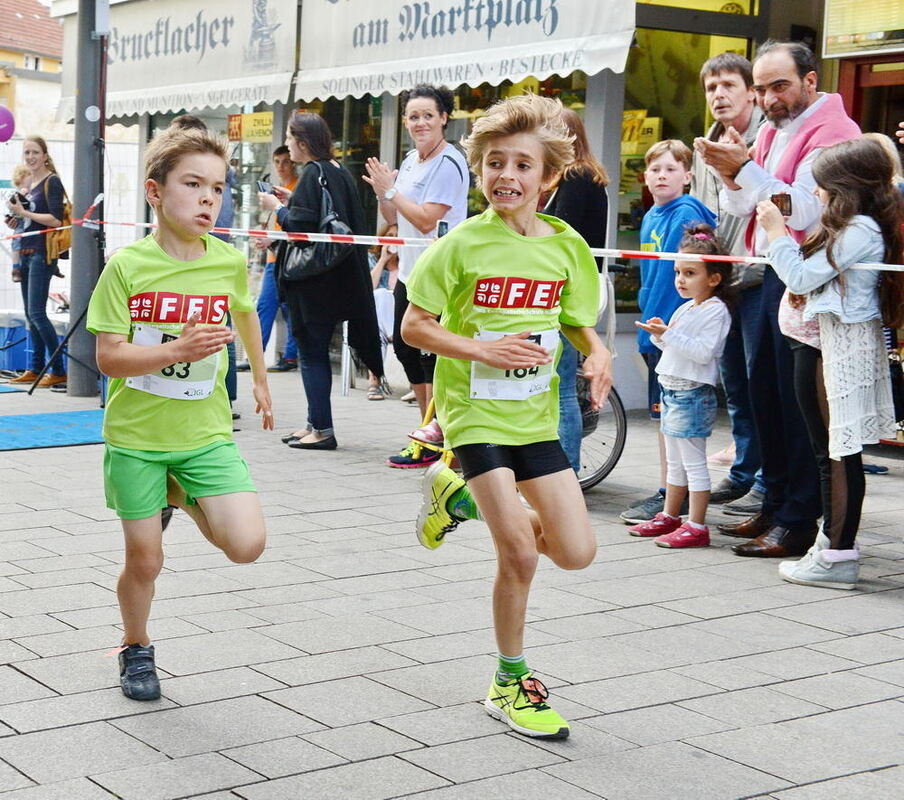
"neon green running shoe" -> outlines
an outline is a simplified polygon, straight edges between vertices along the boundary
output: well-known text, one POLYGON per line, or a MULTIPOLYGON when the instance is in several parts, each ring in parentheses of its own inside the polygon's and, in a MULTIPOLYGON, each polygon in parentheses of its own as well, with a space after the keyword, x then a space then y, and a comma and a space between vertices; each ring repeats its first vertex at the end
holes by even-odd
POLYGON ((544 684, 528 672, 519 679, 502 685, 498 684, 495 678, 492 680, 484 706, 488 714, 508 724, 514 731, 529 737, 549 739, 566 739, 569 735, 570 729, 567 721, 546 704, 548 691, 544 684))
POLYGON ((419 543, 429 549, 436 549, 443 543, 445 536, 458 526, 459 521, 448 512, 446 505, 449 499, 461 488, 465 486, 465 482, 459 475, 449 468, 441 460, 430 466, 425 473, 422 485, 424 500, 418 515, 416 531, 419 543))

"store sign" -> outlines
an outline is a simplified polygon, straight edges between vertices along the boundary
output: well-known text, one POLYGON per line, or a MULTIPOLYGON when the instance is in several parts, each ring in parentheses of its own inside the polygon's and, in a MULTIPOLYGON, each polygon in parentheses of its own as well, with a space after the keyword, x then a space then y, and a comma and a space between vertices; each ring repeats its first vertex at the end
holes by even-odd
MULTIPOLYGON (((221 0, 216 5, 202 7, 182 0, 138 0, 111 5, 107 68, 107 116, 119 116, 288 100, 295 59, 297 0, 221 0)), ((78 29, 76 13, 68 15, 64 22, 64 63, 73 66, 64 71, 60 116, 71 115, 74 105, 78 29)))
POLYGON ((257 112, 246 114, 232 114, 227 116, 227 136, 230 141, 259 142, 271 143, 273 134, 273 112, 257 112))
POLYGON ((896 0, 825 0, 823 55, 827 57, 836 56, 857 56, 904 51, 904 1, 896 0))
POLYGON ((531 76, 541 80, 555 73, 565 76, 578 68, 591 75, 607 68, 617 72, 623 71, 634 31, 635 0, 423 0, 383 0, 376 4, 330 0, 305 0, 302 9, 300 69, 296 78, 296 95, 300 100, 400 92, 422 82, 448 85, 517 82, 531 76))

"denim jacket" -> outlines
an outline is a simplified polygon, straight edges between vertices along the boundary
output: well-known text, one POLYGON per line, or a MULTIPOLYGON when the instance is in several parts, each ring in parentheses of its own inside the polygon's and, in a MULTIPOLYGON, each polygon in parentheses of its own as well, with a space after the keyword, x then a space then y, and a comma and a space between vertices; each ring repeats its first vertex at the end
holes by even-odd
POLYGON ((821 250, 804 259, 801 255, 798 244, 789 236, 780 237, 770 244, 770 264, 792 293, 808 295, 803 319, 813 319, 819 313, 834 313, 844 323, 863 322, 881 318, 877 288, 880 275, 879 270, 849 270, 852 264, 866 262, 882 262, 884 257, 884 244, 879 226, 871 217, 856 215, 840 235, 834 247, 835 260, 844 277, 844 288, 840 285, 839 274, 827 259, 825 250, 821 250))

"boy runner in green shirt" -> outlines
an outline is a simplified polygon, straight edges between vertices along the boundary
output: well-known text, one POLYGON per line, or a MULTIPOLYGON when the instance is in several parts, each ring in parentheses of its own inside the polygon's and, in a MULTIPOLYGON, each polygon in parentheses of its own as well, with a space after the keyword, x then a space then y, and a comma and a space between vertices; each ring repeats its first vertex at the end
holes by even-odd
POLYGON ((168 504, 184 508, 208 540, 236 563, 253 562, 264 548, 266 534, 262 510, 246 464, 232 440, 231 413, 224 380, 227 364, 224 349, 235 335, 224 323, 230 311, 248 355, 253 375, 253 393, 265 430, 274 428, 258 320, 249 296, 244 257, 233 247, 209 235, 220 209, 226 179, 226 143, 205 131, 168 131, 153 140, 146 154, 146 196, 157 217, 157 232, 116 252, 103 271, 89 305, 88 327, 97 337, 97 364, 111 379, 104 418, 106 503, 121 517, 125 540, 125 563, 117 588, 124 629, 119 659, 121 687, 126 696, 138 700, 155 700, 161 693, 147 627, 155 580, 163 564, 161 509, 168 504))
POLYGON ((529 588, 541 553, 564 569, 582 569, 592 562, 597 547, 577 478, 557 439, 558 401, 556 366, 560 330, 586 357, 583 373, 590 379, 593 408, 601 407, 611 385, 611 357, 595 332, 599 296, 597 267, 584 240, 563 221, 536 213, 539 196, 573 158, 572 138, 560 117, 560 102, 527 94, 496 104, 475 125, 464 146, 490 206, 482 215, 466 220, 424 252, 407 285, 410 304, 401 327, 406 343, 437 354, 435 394, 439 422, 462 467, 464 480, 440 462, 430 467, 424 479, 425 502, 418 519, 418 538, 425 547, 434 548, 465 518, 483 517, 493 536, 498 564, 492 606, 500 662, 484 705, 489 713, 524 735, 541 738, 566 738, 569 723, 546 704, 547 688, 528 669, 523 654, 523 635, 529 588), (517 496, 520 490, 533 508, 526 509, 517 496))

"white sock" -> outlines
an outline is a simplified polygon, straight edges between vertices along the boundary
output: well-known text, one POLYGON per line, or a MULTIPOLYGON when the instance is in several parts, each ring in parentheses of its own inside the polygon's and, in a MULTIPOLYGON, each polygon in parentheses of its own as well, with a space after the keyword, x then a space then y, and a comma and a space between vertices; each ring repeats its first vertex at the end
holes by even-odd
POLYGON ((707 526, 703 524, 696 523, 690 520, 687 520, 686 523, 689 527, 695 530, 700 531, 705 530, 707 526))

